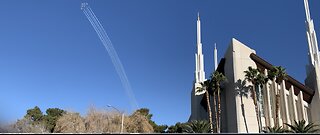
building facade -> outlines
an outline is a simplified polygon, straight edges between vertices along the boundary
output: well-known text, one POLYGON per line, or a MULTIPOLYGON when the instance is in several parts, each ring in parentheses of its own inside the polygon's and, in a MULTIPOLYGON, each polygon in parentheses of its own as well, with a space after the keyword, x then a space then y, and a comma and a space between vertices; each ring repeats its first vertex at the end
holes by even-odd
MULTIPOLYGON (((283 123, 293 124, 294 120, 304 120, 318 124, 320 124, 320 77, 320 70, 319 53, 316 35, 313 24, 313 21, 310 16, 308 1, 304 0, 307 21, 306 22, 307 36, 309 47, 309 62, 306 67, 307 77, 304 84, 289 76, 279 84, 274 80, 270 80, 261 88, 256 89, 262 93, 261 99, 258 103, 259 108, 261 111, 260 115, 262 127, 264 128, 268 126, 273 127, 276 120, 275 114, 276 98, 277 91, 280 90, 280 113, 278 118, 280 125, 286 127, 283 123)), ((220 62, 216 70, 222 73, 226 76, 227 80, 222 86, 221 101, 221 132, 244 133, 255 133, 259 132, 258 123, 253 100, 250 96, 251 93, 248 87, 251 83, 245 81, 245 72, 249 66, 256 68, 266 75, 268 74, 267 70, 271 70, 274 66, 257 55, 255 51, 239 41, 233 38, 228 48, 220 62)), ((207 103, 206 105, 204 93, 198 93, 196 90, 197 87, 201 87, 200 83, 206 80, 203 78, 199 79, 199 77, 204 77, 203 65, 204 67, 203 59, 200 26, 200 20, 198 15, 197 28, 197 43, 196 66, 195 79, 191 94, 191 114, 189 120, 208 120, 207 103)))

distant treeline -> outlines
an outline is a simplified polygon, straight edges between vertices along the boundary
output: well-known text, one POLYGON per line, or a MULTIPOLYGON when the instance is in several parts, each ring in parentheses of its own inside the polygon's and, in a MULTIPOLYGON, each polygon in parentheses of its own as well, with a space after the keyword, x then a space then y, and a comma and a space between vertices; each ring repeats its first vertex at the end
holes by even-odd
MULTIPOLYGON (((121 129, 122 116, 119 112, 102 110, 99 110, 93 107, 91 107, 85 116, 81 116, 79 113, 75 112, 67 111, 62 109, 56 108, 48 108, 44 114, 37 105, 35 107, 27 110, 24 117, 11 124, 4 125, 0 125, 0 133, 120 133, 121 129)), ((149 113, 149 109, 145 108, 142 108, 137 110, 130 115, 124 115, 123 129, 123 133, 202 133, 208 133, 210 130, 208 121, 196 121, 188 122, 184 123, 178 122, 174 125, 170 126, 164 125, 158 125, 151 119, 153 115, 149 113)))

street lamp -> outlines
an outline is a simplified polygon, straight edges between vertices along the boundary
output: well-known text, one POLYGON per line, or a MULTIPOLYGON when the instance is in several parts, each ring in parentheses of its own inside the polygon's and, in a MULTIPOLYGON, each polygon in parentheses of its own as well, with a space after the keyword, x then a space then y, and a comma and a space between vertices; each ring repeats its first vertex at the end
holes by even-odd
POLYGON ((121 120, 122 118, 121 123, 121 128, 120 133, 123 133, 123 129, 124 117, 124 113, 120 113, 122 112, 117 109, 118 108, 113 107, 115 106, 107 105, 107 107, 111 107, 116 110, 121 114, 122 114, 121 120))

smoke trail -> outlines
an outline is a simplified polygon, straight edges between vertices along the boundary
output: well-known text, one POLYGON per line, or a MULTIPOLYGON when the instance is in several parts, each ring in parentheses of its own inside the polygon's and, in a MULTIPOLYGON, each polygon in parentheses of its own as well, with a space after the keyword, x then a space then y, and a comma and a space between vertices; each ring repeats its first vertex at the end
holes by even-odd
POLYGON ((122 64, 114 48, 112 43, 102 25, 95 15, 94 13, 89 6, 88 3, 82 3, 81 5, 81 9, 84 13, 93 27, 97 34, 98 34, 99 38, 107 51, 110 57, 115 68, 120 79, 128 97, 129 97, 131 106, 133 110, 137 109, 138 107, 137 102, 131 88, 131 86, 128 79, 122 64))

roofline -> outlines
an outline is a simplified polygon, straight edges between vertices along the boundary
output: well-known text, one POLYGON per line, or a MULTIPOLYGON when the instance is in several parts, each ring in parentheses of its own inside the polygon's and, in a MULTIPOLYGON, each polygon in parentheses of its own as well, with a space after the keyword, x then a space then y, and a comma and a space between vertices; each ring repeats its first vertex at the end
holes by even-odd
MULTIPOLYGON (((304 96, 304 100, 308 102, 309 103, 311 103, 313 97, 315 93, 316 92, 312 89, 306 86, 293 78, 289 75, 287 75, 288 80, 287 81, 307 95, 304 96)), ((253 53, 251 53, 250 56, 251 59, 258 64, 264 67, 265 68, 270 70, 273 69, 273 65, 269 63, 255 54, 253 53)), ((295 92, 296 95, 299 94, 295 92)))

